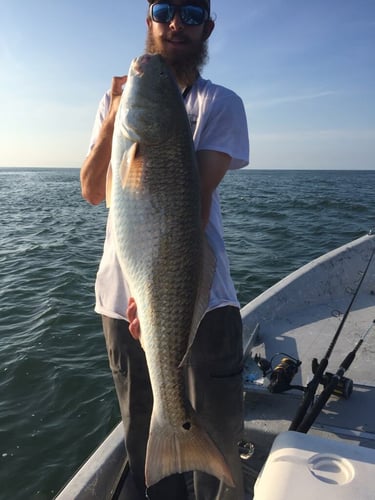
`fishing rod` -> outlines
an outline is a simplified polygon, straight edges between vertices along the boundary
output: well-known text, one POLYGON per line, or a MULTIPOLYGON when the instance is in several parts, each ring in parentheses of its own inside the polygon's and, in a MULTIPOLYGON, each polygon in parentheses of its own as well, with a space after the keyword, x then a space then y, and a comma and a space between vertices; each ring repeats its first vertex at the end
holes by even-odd
POLYGON ((319 364, 317 364, 317 360, 314 360, 316 367, 315 365, 314 375, 312 379, 307 385, 304 396, 295 416, 289 427, 289 430, 298 430, 298 428, 305 416, 314 399, 316 391, 323 377, 323 375, 328 365, 329 359, 340 335, 349 313, 356 298, 369 268, 375 252, 375 248, 374 248, 361 278, 350 302, 342 318, 335 334, 324 356, 321 360, 319 364))
POLYGON ((336 373, 332 375, 330 380, 319 396, 315 403, 307 413, 298 427, 296 431, 303 433, 307 433, 310 428, 330 397, 343 379, 344 374, 349 368, 354 360, 358 350, 374 325, 375 321, 374 319, 371 325, 366 332, 358 342, 355 347, 345 358, 338 369, 336 373))

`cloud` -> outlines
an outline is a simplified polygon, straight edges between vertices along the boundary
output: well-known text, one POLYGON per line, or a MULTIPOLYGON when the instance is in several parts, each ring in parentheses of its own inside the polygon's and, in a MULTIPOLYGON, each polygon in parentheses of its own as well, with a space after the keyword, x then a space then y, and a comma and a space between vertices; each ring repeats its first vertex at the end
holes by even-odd
POLYGON ((335 91, 328 90, 326 91, 322 91, 297 95, 290 95, 274 97, 271 97, 263 99, 257 99, 253 100, 249 99, 246 108, 250 109, 268 107, 276 106, 290 103, 308 101, 319 99, 332 96, 338 93, 335 91))
POLYGON ((301 131, 297 130, 285 132, 255 133, 252 136, 259 141, 266 141, 270 140, 278 142, 314 142, 321 139, 338 140, 359 141, 357 140, 375 141, 375 129, 325 129, 301 131))

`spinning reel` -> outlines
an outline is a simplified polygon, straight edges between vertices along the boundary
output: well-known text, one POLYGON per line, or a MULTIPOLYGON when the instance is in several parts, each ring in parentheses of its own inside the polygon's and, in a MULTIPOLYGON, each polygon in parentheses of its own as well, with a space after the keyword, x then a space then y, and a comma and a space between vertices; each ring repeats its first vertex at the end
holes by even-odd
POLYGON ((291 383, 299 368, 302 362, 299 360, 291 356, 284 353, 277 353, 272 357, 270 361, 257 355, 255 355, 254 359, 258 366, 262 371, 264 377, 268 376, 270 381, 267 389, 272 393, 281 393, 293 389, 304 390, 304 387, 297 385, 292 385, 291 383), (278 364, 274 368, 271 362, 278 356, 283 356, 278 364))
MULTIPOLYGON (((269 378, 268 390, 272 393, 280 393, 285 392, 291 389, 306 391, 306 387, 299 385, 290 384, 298 371, 299 368, 302 363, 301 361, 291 356, 284 353, 277 353, 272 357, 270 361, 256 354, 254 359, 258 367, 262 370, 263 376, 269 378), (273 359, 282 356, 278 364, 273 367, 273 359)), ((333 392, 334 395, 348 399, 353 391, 353 380, 342 376, 333 392)), ((319 382, 325 388, 329 385, 334 374, 326 372, 320 377, 319 382)), ((312 371, 315 376, 319 363, 315 357, 312 362, 312 371)))
MULTIPOLYGON (((353 391, 353 380, 349 378, 342 376, 333 392, 334 395, 348 399, 353 391)), ((323 376, 321 377, 320 382, 325 389, 331 381, 334 374, 329 372, 325 372, 323 376)), ((312 371, 315 376, 319 364, 318 361, 315 357, 312 362, 312 371)))

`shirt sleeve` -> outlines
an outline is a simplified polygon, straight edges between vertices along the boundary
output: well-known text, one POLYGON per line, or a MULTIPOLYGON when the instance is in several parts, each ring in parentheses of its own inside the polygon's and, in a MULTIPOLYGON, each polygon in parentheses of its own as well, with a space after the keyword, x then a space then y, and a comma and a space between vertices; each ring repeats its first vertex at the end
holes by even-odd
POLYGON ((227 154, 232 158, 230 166, 230 169, 238 169, 246 166, 249 162, 249 139, 246 115, 243 103, 240 97, 232 91, 218 87, 212 98, 207 110, 206 118, 198 146, 198 150, 212 150, 222 152, 227 154))

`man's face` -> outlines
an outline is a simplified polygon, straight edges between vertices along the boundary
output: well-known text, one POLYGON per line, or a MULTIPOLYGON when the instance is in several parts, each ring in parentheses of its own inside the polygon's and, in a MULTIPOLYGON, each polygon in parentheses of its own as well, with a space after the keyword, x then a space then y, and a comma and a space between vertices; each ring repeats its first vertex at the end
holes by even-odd
MULTIPOLYGON (((149 18, 147 19, 148 31, 147 49, 151 52, 155 52, 160 54, 172 65, 182 63, 198 57, 198 66, 200 62, 199 57, 203 50, 205 43, 213 28, 213 23, 209 21, 200 25, 184 25, 177 11, 174 17, 169 23, 158 23, 149 18)), ((173 0, 170 2, 165 2, 175 5, 186 5, 192 2, 185 0, 173 0)))

